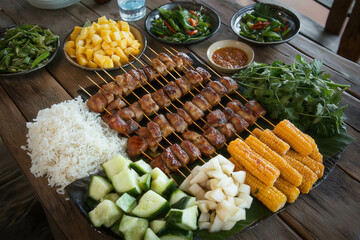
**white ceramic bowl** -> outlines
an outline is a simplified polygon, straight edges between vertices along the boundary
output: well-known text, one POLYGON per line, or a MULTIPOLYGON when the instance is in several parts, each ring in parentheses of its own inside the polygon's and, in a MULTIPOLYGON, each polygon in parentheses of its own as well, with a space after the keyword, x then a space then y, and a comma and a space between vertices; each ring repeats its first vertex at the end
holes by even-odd
POLYGON ((253 61, 254 57, 254 52, 252 48, 246 44, 242 42, 233 40, 222 40, 214 43, 208 48, 207 52, 207 56, 209 60, 210 63, 214 69, 220 72, 227 73, 234 73, 246 67, 253 61), (242 50, 246 53, 247 57, 247 63, 243 66, 239 68, 226 68, 216 64, 212 59, 212 57, 213 53, 217 50, 226 47, 230 47, 237 48, 242 50))

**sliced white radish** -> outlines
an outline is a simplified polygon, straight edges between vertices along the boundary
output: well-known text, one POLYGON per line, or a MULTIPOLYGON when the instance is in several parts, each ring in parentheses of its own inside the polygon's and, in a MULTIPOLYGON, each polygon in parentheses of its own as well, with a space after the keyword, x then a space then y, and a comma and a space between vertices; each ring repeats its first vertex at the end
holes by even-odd
POLYGON ((199 200, 201 201, 197 201, 197 205, 201 213, 208 213, 210 209, 209 209, 207 204, 205 203, 207 202, 201 202, 205 200, 199 200))
POLYGON ((239 195, 238 193, 238 198, 243 199, 247 204, 246 209, 247 207, 247 209, 251 207, 251 204, 253 200, 253 198, 249 195, 245 193, 240 193, 239 195))
POLYGON ((230 162, 232 164, 222 164, 221 167, 224 173, 228 175, 229 177, 233 171, 235 166, 230 162))
POLYGON ((236 205, 235 202, 235 198, 230 196, 227 196, 226 200, 235 205, 236 205))
POLYGON ((227 186, 233 184, 233 179, 230 177, 223 177, 225 178, 221 179, 217 185, 217 187, 221 187, 222 188, 227 186))
POLYGON ((239 192, 242 193, 244 193, 250 195, 250 186, 245 184, 241 184, 239 188, 239 192))
POLYGON ((245 209, 239 208, 238 209, 235 213, 235 214, 232 215, 228 217, 229 222, 230 221, 234 221, 236 222, 238 221, 245 220, 246 218, 246 214, 245 209))
POLYGON ((200 172, 201 168, 202 167, 198 165, 194 167, 191 171, 193 176, 195 176, 200 172))
POLYGON ((216 209, 216 213, 219 218, 224 222, 228 221, 228 219, 234 215, 234 214, 238 212, 239 208, 238 208, 233 204, 230 202, 226 200, 225 200, 221 202, 216 209))
POLYGON ((209 229, 211 227, 211 223, 209 222, 200 222, 199 221, 198 226, 200 230, 206 229, 209 229))
POLYGON ((221 220, 216 214, 216 216, 213 223, 212 223, 210 228, 209 231, 210 232, 217 232, 221 230, 222 230, 224 223, 225 222, 221 221, 221 220))
POLYGON ((218 179, 220 180, 228 176, 221 171, 213 170, 212 171, 208 171, 207 174, 209 177, 218 179))
POLYGON ((247 208, 248 204, 245 200, 240 198, 234 197, 233 200, 234 198, 234 203, 237 207, 242 208, 247 208))
POLYGON ((219 188, 218 185, 218 183, 221 181, 218 179, 216 179, 212 178, 214 179, 209 179, 208 182, 210 186, 211 191, 212 190, 216 190, 215 189, 219 188))
POLYGON ((199 217, 198 222, 209 222, 210 220, 210 213, 206 212, 202 212, 199 217))
POLYGON ((232 175, 233 179, 238 182, 240 183, 244 183, 246 176, 246 172, 244 171, 236 171, 238 172, 233 172, 232 175))
POLYGON ((205 193, 204 197, 209 200, 212 200, 218 202, 222 202, 226 197, 224 193, 219 189, 215 189, 217 190, 212 190, 205 193))
POLYGON ((190 193, 196 197, 196 199, 201 200, 206 199, 204 198, 205 192, 199 185, 195 183, 196 184, 191 185, 188 190, 189 192, 190 193))
POLYGON ((224 187, 222 186, 224 193, 228 196, 232 196, 232 197, 236 196, 236 195, 238 192, 238 186, 233 183, 231 184, 230 184, 224 187))
POLYGON ((228 222, 224 222, 222 229, 223 230, 229 230, 233 228, 236 223, 236 221, 226 221, 228 222))
POLYGON ((182 183, 179 188, 184 191, 187 192, 189 192, 189 189, 191 185, 190 182, 192 180, 193 176, 191 173, 182 183))
POLYGON ((209 179, 208 178, 207 174, 201 171, 199 171, 197 175, 193 177, 191 181, 190 182, 191 185, 196 183, 205 182, 209 179))
POLYGON ((219 163, 221 165, 223 165, 226 164, 224 165, 231 164, 233 163, 230 161, 222 155, 218 154, 220 155, 218 155, 212 159, 216 159, 219 163))

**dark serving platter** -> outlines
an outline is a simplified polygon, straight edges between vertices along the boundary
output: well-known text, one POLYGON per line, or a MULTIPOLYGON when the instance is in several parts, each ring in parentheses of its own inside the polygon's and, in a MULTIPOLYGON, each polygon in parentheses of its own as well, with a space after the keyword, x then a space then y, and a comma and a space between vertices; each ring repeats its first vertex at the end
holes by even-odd
POLYGON ((300 29, 300 21, 298 17, 294 13, 287 9, 281 6, 275 5, 276 4, 262 3, 264 4, 270 7, 270 8, 275 15, 277 19, 285 25, 287 25, 292 28, 289 33, 285 37, 282 41, 266 42, 262 42, 250 39, 240 35, 240 23, 245 14, 249 12, 250 13, 254 11, 255 4, 249 5, 241 9, 234 14, 231 20, 231 26, 233 31, 237 35, 242 39, 249 42, 261 45, 271 45, 284 43, 292 39, 299 33, 300 29))
MULTIPOLYGON (((29 73, 40 69, 44 67, 50 63, 53 60, 57 53, 60 46, 60 38, 59 36, 55 50, 50 54, 47 60, 40 65, 31 69, 25 71, 13 72, 0 72, 0 76, 10 76, 21 75, 29 73)), ((13 25, 0 29, 0 38, 2 38, 6 32, 7 29, 11 29, 17 27, 17 26, 21 26, 24 24, 16 24, 18 25, 13 25)), ((44 29, 49 29, 49 28, 41 26, 37 24, 33 24, 31 25, 36 25, 44 29)), ((52 30, 50 29, 51 32, 55 34, 52 30)))
MULTIPOLYGON (((210 233, 205 230, 198 230, 194 231, 194 239, 203 239, 212 240, 225 239, 241 231, 246 228, 252 228, 265 219, 282 211, 291 204, 286 204, 284 208, 279 211, 274 213, 267 209, 261 202, 254 198, 251 208, 246 211, 247 219, 239 222, 234 227, 234 228, 228 231, 222 231, 214 233, 210 233)), ((88 212, 91 210, 88 204, 88 192, 91 176, 90 176, 77 180, 68 185, 65 189, 65 191, 70 200, 87 220, 94 230, 108 238, 119 239, 111 230, 104 227, 98 228, 93 227, 88 216, 88 212)), ((321 141, 321 139, 314 139, 319 143, 318 145, 320 150, 324 155, 324 165, 325 167, 323 177, 314 184, 313 189, 323 182, 334 169, 338 160, 345 149, 346 144, 337 144, 333 146, 334 141, 331 138, 325 141, 321 141), (325 148, 326 145, 331 145, 330 150, 325 148)), ((196 57, 196 55, 190 52, 191 53, 187 53, 194 61, 193 67, 196 67, 200 66, 209 71, 209 68, 202 63, 201 60, 196 57)), ((94 86, 90 86, 85 90, 92 94, 98 92, 98 87, 94 86)), ((83 90, 79 90, 78 94, 85 100, 90 97, 83 90)), ((172 177, 180 184, 183 178, 179 175, 175 173, 172 177)), ((229 156, 225 148, 219 150, 219 153, 227 157, 229 156)), ((212 80, 216 80, 220 78, 210 71, 212 80)), ((192 165, 188 166, 192 169, 196 165, 201 164, 201 161, 197 161, 192 165)), ((265 121, 258 122, 264 127, 269 127, 265 121)), ((102 170, 98 175, 106 176, 102 170)), ((136 94, 141 94, 141 88, 134 91, 140 91, 136 94)), ((237 98, 237 95, 230 95, 234 98, 237 98)), ((244 133, 240 134, 245 137, 248 136, 244 133)), ((176 138, 169 140, 173 142, 176 138)), ((162 113, 161 109, 158 114, 162 113)), ((169 74, 166 78, 170 78, 169 74)), ((299 197, 303 196, 302 193, 299 197)))
POLYGON ((221 25, 221 20, 219 16, 215 11, 215 10, 210 7, 203 4, 201 4, 193 2, 172 2, 174 3, 170 3, 162 5, 155 9, 150 12, 146 18, 145 23, 145 27, 147 32, 153 37, 157 40, 162 42, 164 43, 176 45, 188 45, 198 43, 207 39, 211 37, 215 34, 216 34, 219 29, 221 25), (160 17, 160 13, 158 9, 159 8, 169 9, 167 10, 179 9, 179 6, 184 9, 200 11, 198 10, 202 9, 202 11, 201 12, 207 15, 211 18, 211 26, 212 24, 211 32, 209 35, 199 40, 186 42, 172 42, 166 41, 158 37, 149 31, 152 25, 152 20, 156 19, 160 17))

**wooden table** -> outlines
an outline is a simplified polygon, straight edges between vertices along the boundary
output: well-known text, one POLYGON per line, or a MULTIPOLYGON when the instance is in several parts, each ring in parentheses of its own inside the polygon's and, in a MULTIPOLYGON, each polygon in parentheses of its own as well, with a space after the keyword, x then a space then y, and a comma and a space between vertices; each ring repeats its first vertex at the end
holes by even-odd
MULTIPOLYGON (((322 59, 325 65, 324 70, 330 73, 334 81, 338 83, 350 84, 351 88, 343 94, 342 103, 349 106, 346 112, 347 117, 348 131, 357 141, 350 145, 342 156, 335 169, 322 184, 307 195, 301 197, 284 211, 259 223, 256 227, 249 229, 237 234, 233 239, 257 238, 264 239, 298 239, 302 238, 339 239, 360 239, 360 166, 358 162, 360 158, 360 66, 329 51, 306 38, 302 33, 295 38, 287 44, 265 47, 253 46, 256 56, 255 61, 270 63, 276 59, 289 63, 293 62, 296 54, 300 54, 308 60, 315 58, 322 59)), ((91 229, 89 225, 72 204, 65 196, 57 194, 54 188, 48 187, 46 178, 35 178, 30 172, 31 160, 19 146, 25 145, 27 129, 25 123, 35 118, 39 110, 49 107, 53 104, 76 97, 79 86, 87 87, 93 84, 87 80, 86 75, 96 78, 94 73, 78 69, 68 63, 60 50, 53 62, 43 69, 27 75, 14 77, 0 77, 0 135, 30 183, 42 204, 46 212, 55 237, 59 239, 100 239, 99 235, 91 229)), ((7 0, 2 0, 0 6, 0 28, 14 24, 33 23, 47 26, 60 36, 62 41, 72 28, 76 25, 80 25, 88 19, 94 20, 103 15, 113 19, 119 19, 118 7, 115 0, 103 5, 96 4, 94 0, 83 0, 79 3, 65 9, 53 10, 43 10, 32 7, 24 0, 13 1, 7 0)), ((229 26, 231 16, 241 7, 236 1, 198 0, 216 9, 221 16, 222 24, 219 32, 213 37, 203 42, 184 49, 179 47, 178 50, 190 50, 207 63, 205 52, 211 43, 221 39, 238 39, 229 26)), ((155 0, 147 0, 147 13, 167 1, 155 0)), ((147 34, 148 44, 157 51, 161 51, 163 45, 153 39, 147 34)), ((144 29, 144 19, 134 23, 144 29)), ((147 49, 147 55, 154 56, 147 49)))

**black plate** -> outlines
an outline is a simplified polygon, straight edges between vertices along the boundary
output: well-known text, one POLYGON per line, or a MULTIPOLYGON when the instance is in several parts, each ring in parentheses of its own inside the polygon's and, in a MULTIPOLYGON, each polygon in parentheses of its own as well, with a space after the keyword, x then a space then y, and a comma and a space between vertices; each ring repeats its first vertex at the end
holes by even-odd
MULTIPOLYGON (((0 76, 8 76, 21 75, 29 73, 40 69, 44 67, 52 61, 57 53, 60 46, 60 38, 59 36, 55 50, 52 52, 48 58, 48 60, 42 63, 42 65, 36 67, 25 71, 16 72, 10 73, 0 72, 0 76)), ((18 24, 16 25, 12 25, 5 28, 0 29, 0 37, 1 39, 4 35, 7 29, 11 29, 17 27, 17 26, 21 26, 24 24, 18 24)), ((36 25, 44 29, 48 29, 53 33, 55 34, 51 29, 41 26, 37 24, 33 24, 31 25, 36 25)))
POLYGON ((231 20, 231 26, 233 31, 242 39, 252 43, 263 45, 271 45, 285 43, 293 38, 299 33, 300 29, 300 21, 294 13, 287 9, 283 7, 273 4, 263 3, 270 7, 271 11, 276 15, 276 19, 277 19, 285 25, 287 25, 292 28, 289 33, 285 37, 282 41, 268 42, 261 42, 250 39, 240 35, 240 22, 243 16, 248 12, 253 12, 255 4, 249 5, 241 9, 234 14, 231 20))
POLYGON ((193 2, 173 2, 175 3, 170 3, 159 6, 158 8, 171 9, 169 10, 178 9, 180 5, 183 9, 198 11, 202 8, 202 12, 211 18, 212 29, 210 34, 207 36, 199 40, 187 42, 172 42, 166 41, 158 37, 149 31, 152 25, 151 21, 160 17, 160 13, 158 9, 155 9, 148 14, 145 21, 145 27, 148 33, 153 37, 159 41, 163 42, 164 43, 176 45, 188 45, 200 42, 205 40, 209 38, 215 34, 219 29, 221 25, 221 21, 219 15, 211 8, 205 5, 193 2))

